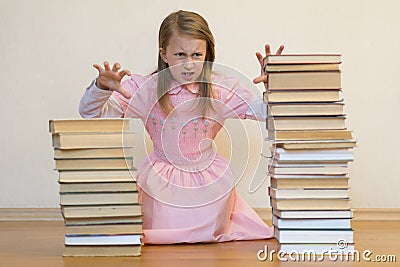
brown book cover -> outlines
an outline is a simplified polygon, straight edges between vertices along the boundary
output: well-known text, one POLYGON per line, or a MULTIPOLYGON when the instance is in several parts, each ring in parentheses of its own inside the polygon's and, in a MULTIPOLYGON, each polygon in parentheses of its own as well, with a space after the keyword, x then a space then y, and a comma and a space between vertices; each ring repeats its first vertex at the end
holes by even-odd
POLYGON ((342 130, 346 129, 345 120, 345 116, 335 116, 331 117, 268 117, 268 130, 273 130, 277 131, 286 130, 342 130))
POLYGON ((137 216, 115 217, 104 217, 82 218, 64 218, 64 222, 66 226, 73 226, 94 225, 100 225, 121 224, 142 224, 142 217, 143 216, 139 215, 137 216))
POLYGON ((130 170, 89 170, 59 171, 59 183, 94 183, 121 182, 131 182, 135 181, 135 169, 130 170))
POLYGON ((271 186, 276 188, 283 189, 316 188, 320 189, 323 188, 325 189, 332 188, 330 189, 337 188, 345 189, 349 187, 349 178, 346 177, 344 178, 290 178, 278 179, 273 176, 271 178, 271 186))
POLYGON ((98 148, 76 149, 54 149, 54 159, 74 159, 95 158, 114 158, 129 157, 133 157, 133 147, 108 147, 106 148, 98 148))
POLYGON ((104 193, 99 193, 60 193, 60 204, 66 206, 75 206, 98 205, 108 205, 129 204, 138 204, 138 192, 118 192, 112 193, 108 192, 104 193))
POLYGON ((275 103, 302 103, 307 102, 311 103, 332 102, 338 102, 343 100, 340 97, 340 90, 330 90, 284 90, 268 91, 264 92, 264 101, 270 104, 275 103))
POLYGON ((141 206, 136 204, 129 205, 108 205, 74 206, 62 206, 61 209, 63 215, 65 219, 76 218, 92 218, 123 217, 129 217, 140 216, 142 215, 141 210, 141 206))
POLYGON ((291 90, 326 89, 341 89, 341 71, 327 71, 325 72, 272 72, 268 74, 268 81, 267 85, 268 90, 291 90))
POLYGON ((113 182, 91 183, 60 183, 60 193, 71 193, 104 192, 133 192, 137 191, 137 186, 136 182, 133 181, 129 182, 119 182, 115 183, 113 182))
POLYGON ((52 133, 82 132, 127 132, 131 131, 131 120, 123 118, 90 118, 86 119, 82 118, 78 118, 76 119, 57 119, 49 121, 49 132, 52 133))
POLYGON ((278 130, 268 129, 268 139, 277 141, 290 140, 305 140, 309 141, 320 140, 352 140, 352 131, 348 130, 278 130))
POLYGON ((84 256, 94 256, 98 257, 107 256, 141 256, 141 245, 136 245, 126 246, 116 245, 114 246, 65 246, 63 254, 66 257, 71 256, 75 257, 84 256))
POLYGON ((130 223, 122 223, 118 224, 110 224, 88 225, 65 225, 65 233, 69 235, 114 235, 135 234, 143 234, 142 227, 142 223, 138 223, 134 224, 130 223))
POLYGON ((304 71, 338 71, 340 70, 339 65, 340 67, 340 63, 324 63, 296 64, 284 64, 280 63, 282 64, 268 64, 264 65, 264 72, 268 73, 273 72, 285 72, 304 71))
POLYGON ((322 53, 320 54, 292 54, 272 55, 268 55, 264 61, 264 65, 273 64, 315 64, 332 63, 339 64, 342 62, 341 58, 341 54, 322 53))
POLYGON ((272 103, 268 105, 268 116, 337 116, 344 115, 344 103, 272 103))
POLYGON ((57 133, 53 134, 53 145, 55 148, 64 149, 105 148, 118 147, 133 147, 135 143, 135 133, 131 132, 125 132, 121 133, 115 132, 111 133, 110 132, 106 133, 57 133))
POLYGON ((63 171, 70 170, 68 171, 79 170, 129 170, 133 169, 134 165, 133 158, 109 158, 105 159, 55 159, 55 169, 63 171))
POLYGON ((342 140, 301 140, 298 141, 296 140, 276 141, 275 143, 276 147, 281 147, 288 150, 297 150, 295 149, 301 150, 324 149, 350 149, 355 147, 356 145, 356 141, 351 139, 350 140, 344 139, 342 140))

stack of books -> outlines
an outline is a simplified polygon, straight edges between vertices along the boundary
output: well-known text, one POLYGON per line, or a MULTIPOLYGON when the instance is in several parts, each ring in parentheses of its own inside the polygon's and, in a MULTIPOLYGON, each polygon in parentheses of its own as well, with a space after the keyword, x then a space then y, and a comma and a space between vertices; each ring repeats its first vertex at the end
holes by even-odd
POLYGON ((349 204, 349 188, 348 165, 353 159, 352 149, 356 144, 351 131, 346 128, 344 108, 344 102, 341 96, 341 55, 333 54, 315 54, 293 55, 271 55, 266 58, 264 64, 268 77, 267 89, 263 96, 268 105, 268 140, 271 144, 271 159, 269 165, 269 175, 271 179, 269 193, 273 214, 273 224, 275 228, 275 237, 278 241, 280 250, 304 253, 311 251, 320 254, 331 252, 341 253, 354 250, 353 232, 350 222, 352 214, 349 204))
POLYGON ((133 153, 135 133, 131 130, 130 119, 65 119, 67 120, 49 120, 49 129, 52 136, 54 150, 55 168, 59 172, 60 195, 60 205, 65 224, 65 245, 64 256, 139 256, 141 251, 142 218, 141 208, 138 202, 138 195, 137 186, 134 176, 135 167, 134 166, 133 153))

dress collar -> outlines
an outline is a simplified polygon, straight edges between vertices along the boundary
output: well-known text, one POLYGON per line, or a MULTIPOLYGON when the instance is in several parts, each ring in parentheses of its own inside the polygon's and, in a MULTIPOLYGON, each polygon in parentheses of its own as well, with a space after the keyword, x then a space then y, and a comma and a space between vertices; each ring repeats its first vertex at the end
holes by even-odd
POLYGON ((167 92, 170 94, 174 94, 175 95, 179 93, 183 90, 186 90, 194 94, 199 94, 199 88, 198 84, 196 84, 193 86, 188 87, 188 84, 179 85, 176 81, 173 81, 171 85, 171 89, 167 92))

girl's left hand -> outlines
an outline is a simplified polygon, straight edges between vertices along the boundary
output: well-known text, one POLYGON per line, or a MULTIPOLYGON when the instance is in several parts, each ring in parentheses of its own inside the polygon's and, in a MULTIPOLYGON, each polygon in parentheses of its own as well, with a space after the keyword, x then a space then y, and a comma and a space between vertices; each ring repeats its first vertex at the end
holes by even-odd
MULTIPOLYGON (((261 66, 261 75, 253 79, 253 83, 257 84, 261 82, 264 82, 265 86, 268 81, 268 74, 266 73, 264 73, 264 59, 265 59, 260 52, 256 52, 256 56, 261 66)), ((269 44, 266 44, 265 46, 265 50, 266 56, 271 55, 271 49, 269 44)), ((281 45, 276 52, 276 55, 281 55, 283 50, 284 50, 284 45, 281 45)))

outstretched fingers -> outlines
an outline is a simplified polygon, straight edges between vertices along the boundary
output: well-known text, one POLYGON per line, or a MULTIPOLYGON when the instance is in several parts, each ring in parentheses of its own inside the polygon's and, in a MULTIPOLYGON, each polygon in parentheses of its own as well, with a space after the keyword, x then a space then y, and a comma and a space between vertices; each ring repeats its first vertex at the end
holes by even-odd
POLYGON ((103 65, 104 64, 105 71, 110 71, 110 66, 108 61, 104 61, 103 65))
POLYGON ((265 54, 268 55, 266 56, 271 55, 271 49, 269 44, 266 44, 265 47, 265 54))
MULTIPOLYGON (((268 80, 268 73, 265 73, 264 75, 264 61, 267 56, 272 55, 271 50, 271 46, 268 44, 266 44, 265 47, 265 58, 260 52, 256 52, 256 56, 258 60, 261 67, 261 75, 253 79, 253 83, 257 84, 263 82, 266 84, 267 84, 268 80)), ((284 49, 284 45, 280 45, 276 52, 276 55, 281 55, 284 49)))
POLYGON ((130 76, 132 75, 130 71, 126 69, 122 70, 119 74, 121 78, 122 79, 125 75, 130 76))
POLYGON ((266 75, 261 75, 253 79, 253 83, 256 84, 263 82, 266 83, 268 80, 268 76, 266 75))
MULTIPOLYGON (((266 44, 265 47, 265 53, 267 56, 272 54, 271 52, 271 48, 269 44, 266 44)), ((277 49, 276 54, 277 55, 281 55, 284 49, 284 45, 279 45, 281 46, 277 49)))
POLYGON ((93 67, 97 69, 99 73, 99 74, 103 72, 105 70, 98 64, 93 64, 93 67))
POLYGON ((281 55, 284 49, 284 45, 280 45, 280 46, 277 51, 276 54, 277 55, 281 55))
POLYGON ((115 63, 113 66, 112 71, 114 72, 118 72, 118 71, 121 67, 119 63, 115 63))
POLYGON ((130 77, 131 73, 128 69, 120 70, 121 66, 118 62, 113 64, 112 69, 108 61, 104 61, 103 66, 99 64, 93 64, 93 67, 97 69, 98 73, 98 77, 96 83, 96 84, 100 89, 117 91, 118 92, 128 99, 132 97, 131 93, 124 88, 121 83, 122 79, 127 75, 130 77))
POLYGON ((256 52, 256 56, 261 66, 263 66, 264 62, 263 61, 263 56, 260 52, 256 52))
MULTIPOLYGON (((120 86, 120 90, 119 91, 124 97, 128 99, 132 98, 132 94, 122 86, 120 86)), ((125 75, 130 76, 132 75, 131 71, 126 69, 122 70, 119 74, 121 78, 122 79, 125 75)))

